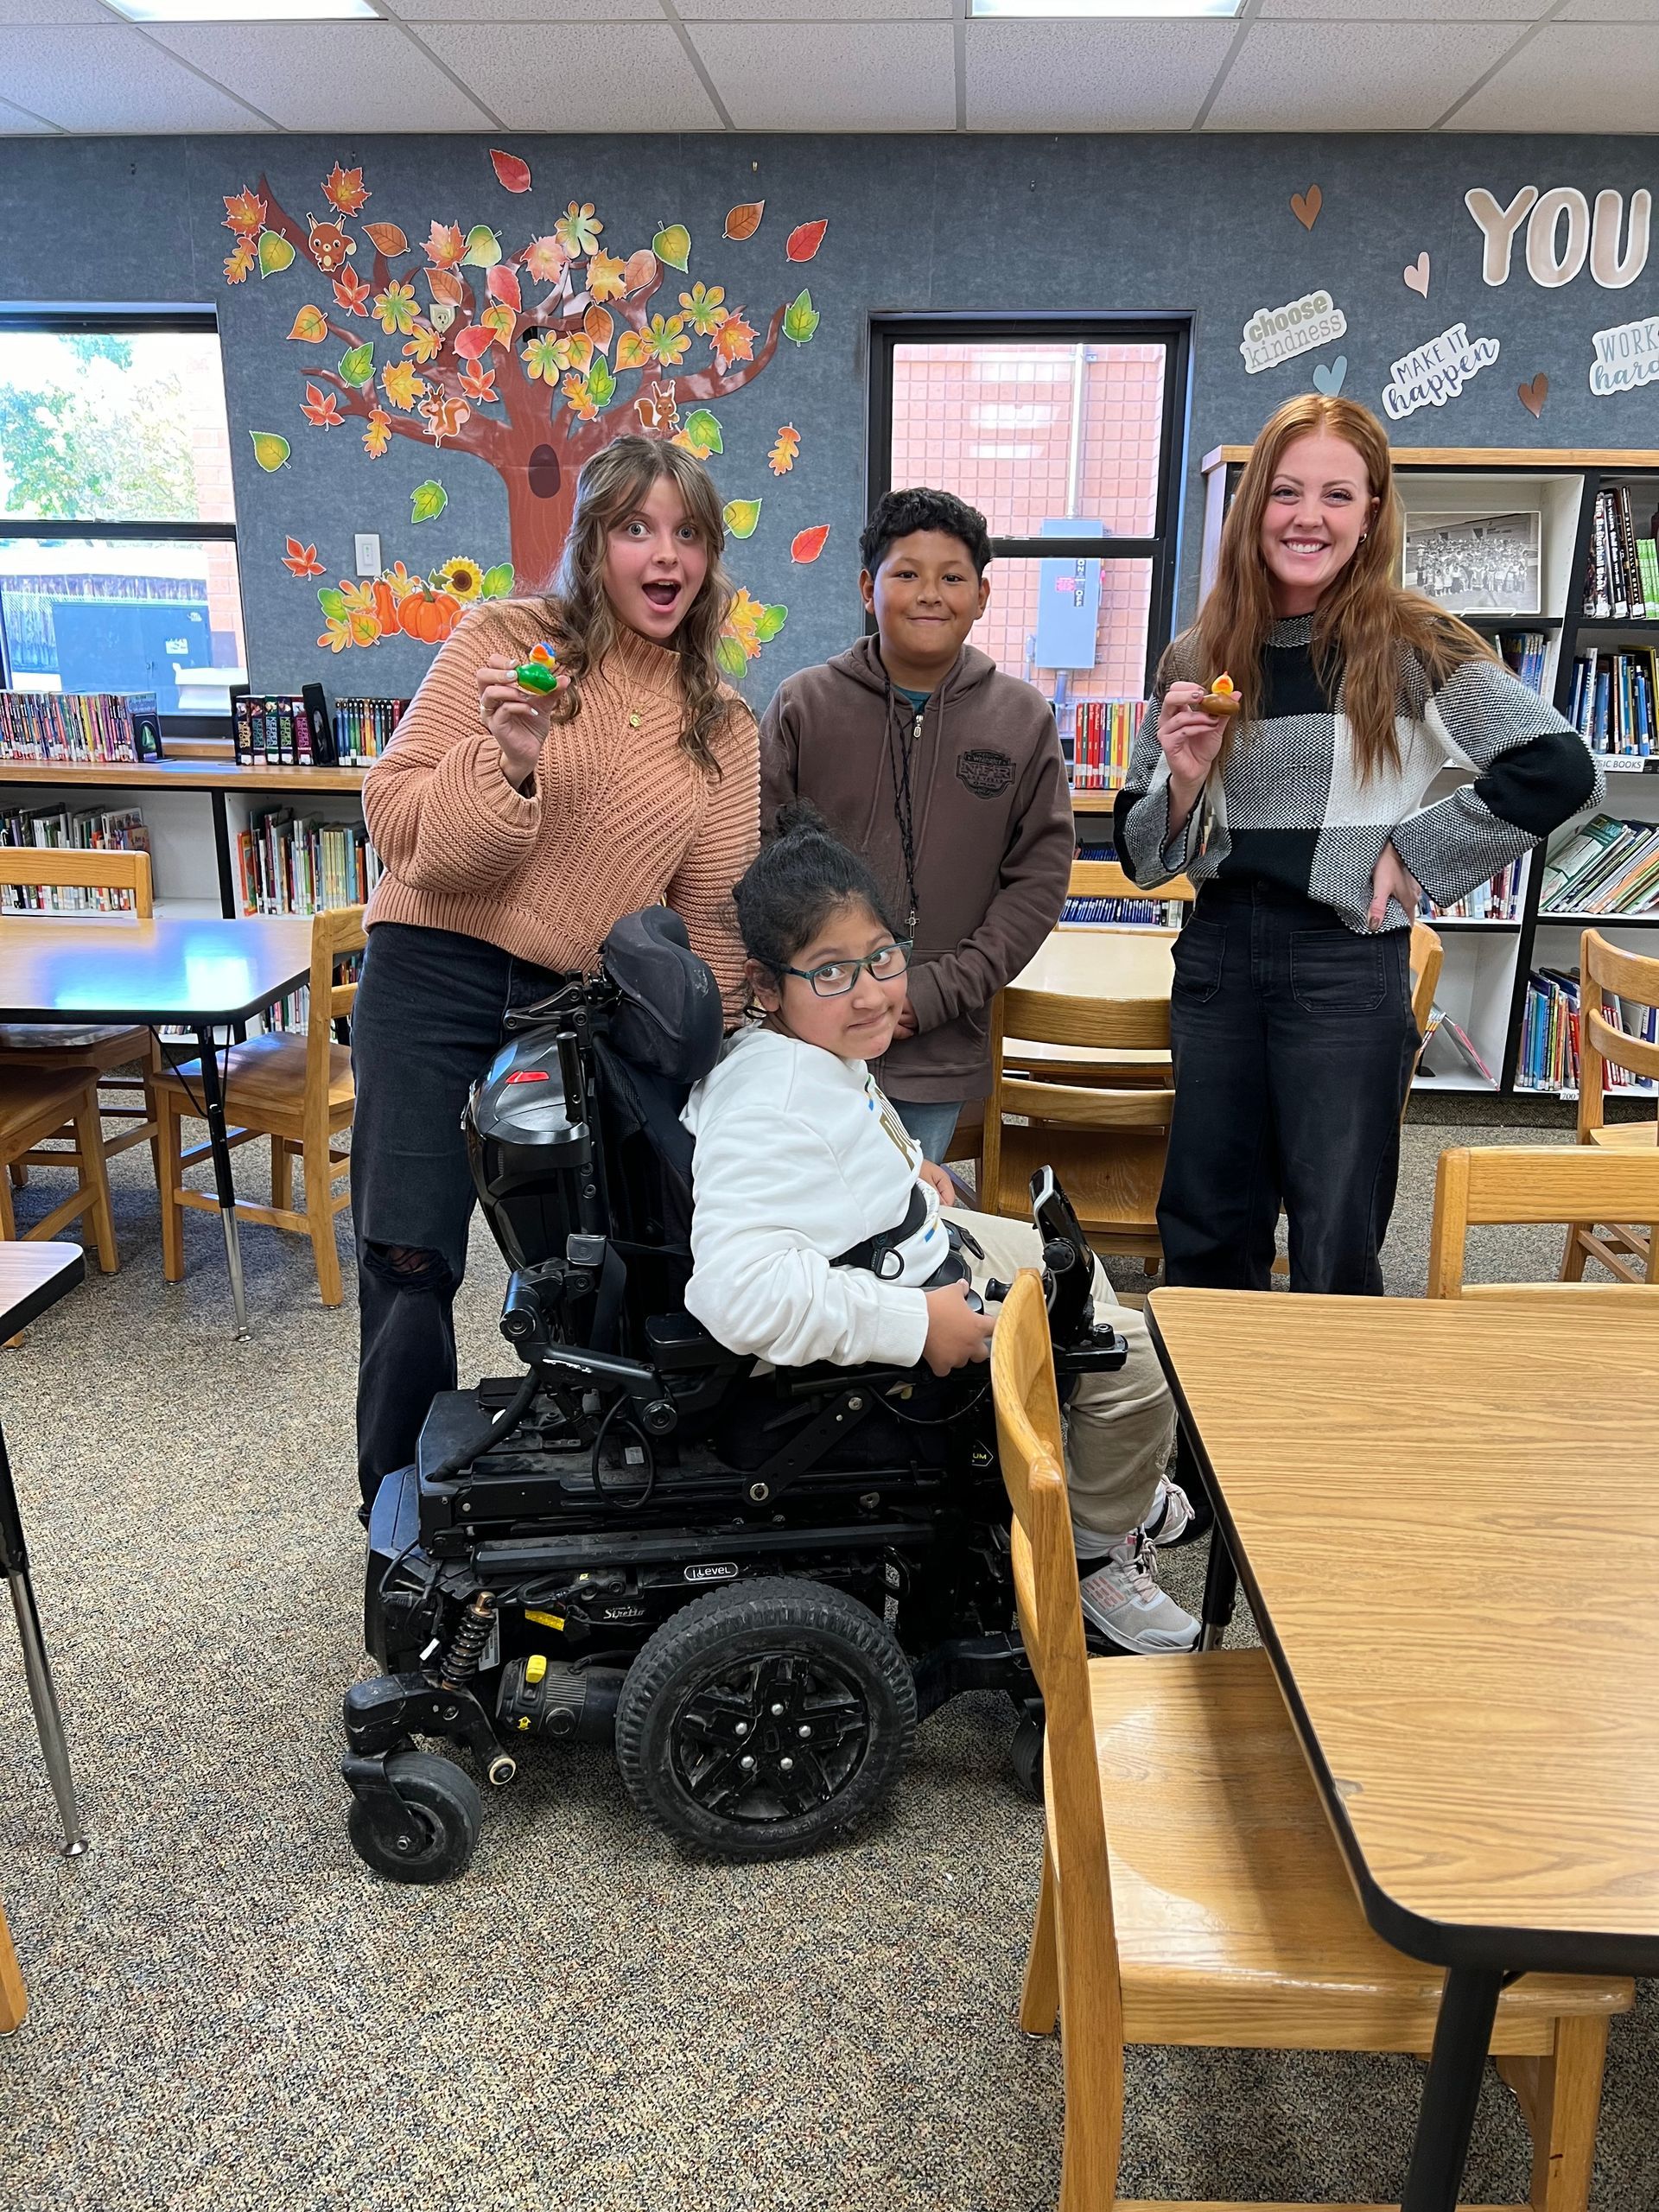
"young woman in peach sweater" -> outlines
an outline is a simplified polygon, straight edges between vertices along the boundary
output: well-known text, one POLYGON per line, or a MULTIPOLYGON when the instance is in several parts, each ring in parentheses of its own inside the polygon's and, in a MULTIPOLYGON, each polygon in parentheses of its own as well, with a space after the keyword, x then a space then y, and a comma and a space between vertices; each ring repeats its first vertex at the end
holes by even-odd
POLYGON ((385 1473, 410 1461, 432 1396, 456 1382, 452 1301, 464 1270, 474 1193, 459 1122, 466 1095, 499 1045, 506 1011, 543 997, 566 975, 592 969, 607 931, 623 914, 664 900, 683 917, 692 944, 719 977, 733 1019, 741 1008, 743 951, 728 920, 731 887, 758 849, 758 739, 753 715, 718 676, 715 649, 730 600, 719 493, 695 458, 668 443, 628 435, 601 451, 582 468, 570 533, 552 595, 470 610, 440 652, 363 794, 367 827, 386 871, 367 908, 368 947, 352 1027, 356 1096, 352 1183, 359 1278, 359 1474, 365 1503, 385 1473), (556 647, 563 680, 549 697, 521 689, 513 672, 543 640, 556 647))

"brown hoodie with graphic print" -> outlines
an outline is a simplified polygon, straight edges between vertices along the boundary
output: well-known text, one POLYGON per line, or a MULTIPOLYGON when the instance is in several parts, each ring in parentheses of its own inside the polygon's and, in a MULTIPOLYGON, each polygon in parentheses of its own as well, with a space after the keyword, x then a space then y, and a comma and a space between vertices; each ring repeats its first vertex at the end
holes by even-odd
POLYGON ((865 637, 836 658, 786 678, 761 722, 763 828, 791 798, 811 801, 842 839, 868 859, 902 923, 911 903, 899 816, 906 749, 909 753, 916 918, 908 992, 919 1033, 894 1046, 874 1071, 892 1097, 922 1103, 981 1098, 989 1090, 988 1013, 991 998, 1027 964, 1060 917, 1075 847, 1068 781, 1051 706, 1033 687, 1001 672, 985 653, 966 645, 918 718, 908 698, 893 690, 874 638, 865 637))

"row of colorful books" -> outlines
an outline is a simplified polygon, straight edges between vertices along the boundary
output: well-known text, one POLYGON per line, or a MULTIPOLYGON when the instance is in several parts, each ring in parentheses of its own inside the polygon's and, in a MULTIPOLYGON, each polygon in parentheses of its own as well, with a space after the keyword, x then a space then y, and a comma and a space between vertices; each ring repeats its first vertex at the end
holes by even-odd
POLYGON ((1107 789, 1120 785, 1126 778, 1134 742, 1145 711, 1144 700, 1100 700, 1077 701, 1072 710, 1072 731, 1066 749, 1074 789, 1107 789))
MULTIPOLYGON (((141 813, 135 808, 72 810, 62 804, 33 809, 9 809, 0 815, 0 845, 14 848, 149 850, 149 836, 141 813)), ((130 911, 133 903, 131 893, 77 886, 53 887, 6 885, 0 911, 57 912, 130 911)))
POLYGON ((156 694, 83 694, 0 690, 0 760, 20 762, 129 764, 162 758, 156 694))
POLYGON ((1638 535, 1630 493, 1625 487, 1610 487, 1596 493, 1580 613, 1593 619, 1637 620, 1659 619, 1659 547, 1653 534, 1659 526, 1659 512, 1650 520, 1647 535, 1638 535))
POLYGON ((1516 676, 1539 696, 1544 694, 1548 640, 1545 632, 1521 629, 1499 632, 1495 641, 1501 657, 1516 676))
MULTIPOLYGON (((1074 925, 1180 927, 1185 911, 1182 901, 1151 898, 1129 898, 1067 897, 1061 916, 1061 924, 1074 925)), ((1105 842, 1079 848, 1077 859, 1086 861, 1116 861, 1117 855, 1114 845, 1105 842)))
POLYGON ((1545 861, 1540 888, 1541 913, 1605 915, 1646 913, 1659 906, 1659 824, 1648 821, 1619 820, 1605 814, 1597 814, 1553 851, 1545 861))
MULTIPOLYGON (((308 1027, 310 997, 308 986, 304 986, 267 1009, 264 1020, 267 1029, 281 1033, 303 1033, 308 1027)), ((335 963, 334 981, 338 984, 352 980, 360 974, 363 955, 359 952, 348 955, 335 963)))
MULTIPOLYGON (((1573 969, 1542 969, 1529 975, 1516 1079, 1517 1090, 1577 1093, 1580 1073, 1580 972, 1573 969)), ((1622 997, 1605 1001, 1606 1019, 1625 1033, 1650 1043, 1659 1043, 1659 1010, 1622 997)), ((1652 1088, 1628 1071, 1607 1065, 1605 1076, 1608 1090, 1652 1088)))
POLYGON ((336 701, 334 711, 337 755, 340 766, 366 766, 385 753, 410 701, 394 698, 343 698, 336 701))
POLYGON ((288 808, 272 808, 256 814, 237 841, 241 910, 245 914, 310 916, 327 910, 365 902, 380 878, 383 866, 361 823, 331 822, 297 817, 288 808))
POLYGON ((330 714, 321 684, 309 684, 299 695, 254 695, 244 690, 233 693, 232 702, 235 760, 252 766, 365 766, 383 753, 410 702, 404 699, 340 698, 330 714))
POLYGON ((1656 698, 1659 692, 1659 676, 1653 651, 1646 648, 1615 652, 1587 651, 1575 657, 1570 708, 1571 718, 1591 749, 1599 754, 1649 758, 1659 751, 1659 722, 1656 719, 1656 698))
POLYGON ((1497 921, 1516 921, 1521 918, 1524 890, 1524 860, 1511 862, 1491 880, 1446 906, 1435 906, 1425 899, 1422 914, 1431 924, 1437 918, 1497 921))

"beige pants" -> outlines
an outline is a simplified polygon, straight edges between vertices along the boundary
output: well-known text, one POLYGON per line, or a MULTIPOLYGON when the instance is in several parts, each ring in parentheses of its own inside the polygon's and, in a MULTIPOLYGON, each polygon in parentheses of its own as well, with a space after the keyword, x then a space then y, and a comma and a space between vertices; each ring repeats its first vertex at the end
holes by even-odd
MULTIPOLYGON (((1147 1515, 1174 1442, 1176 1410, 1141 1313, 1119 1306, 1098 1257, 1095 1258, 1093 1294, 1098 1314, 1128 1341, 1128 1358, 1121 1370, 1079 1376, 1065 1408, 1066 1459, 1074 1536, 1084 1557, 1099 1550, 1102 1535, 1116 1539, 1139 1526, 1147 1515)), ((1008 1282, 1020 1268, 1041 1268, 1041 1240, 1033 1224, 950 1207, 944 1217, 968 1231, 984 1249, 983 1262, 967 1253, 976 1291, 992 1276, 1008 1282)))

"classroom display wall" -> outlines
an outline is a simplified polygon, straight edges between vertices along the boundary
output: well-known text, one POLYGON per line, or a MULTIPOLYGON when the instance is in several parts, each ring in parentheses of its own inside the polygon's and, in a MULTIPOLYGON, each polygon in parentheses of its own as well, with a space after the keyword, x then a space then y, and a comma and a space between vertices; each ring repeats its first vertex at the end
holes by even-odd
POLYGON ((785 674, 840 648, 861 627, 855 550, 866 499, 868 316, 877 312, 1188 312, 1195 317, 1180 611, 1196 597, 1204 451, 1246 441, 1283 397, 1318 385, 1383 411, 1401 446, 1643 448, 1659 440, 1659 257, 1649 252, 1650 138, 1461 137, 515 137, 501 142, 448 135, 0 141, 0 304, 213 304, 223 339, 251 679, 257 692, 321 680, 334 691, 407 696, 435 648, 355 600, 318 601, 356 580, 356 535, 378 536, 383 567, 424 575, 453 560, 542 580, 582 455, 614 418, 636 427, 635 402, 695 444, 716 433, 709 466, 748 535, 731 538, 728 565, 747 595, 744 688, 759 708, 785 674), (423 372, 404 352, 445 304, 446 273, 501 310, 512 340, 470 366, 495 378, 464 422, 388 397, 386 371, 423 372), (598 251, 603 318, 588 326, 593 353, 542 352, 529 374, 533 313, 568 253, 584 283, 598 251), (631 334, 626 311, 652 244, 660 283, 645 305, 660 326, 631 334), (752 333, 720 356, 716 312, 740 310, 752 333), (296 575, 289 543, 315 550, 321 575, 296 575), (655 353, 645 370, 623 366, 625 334, 655 353))

